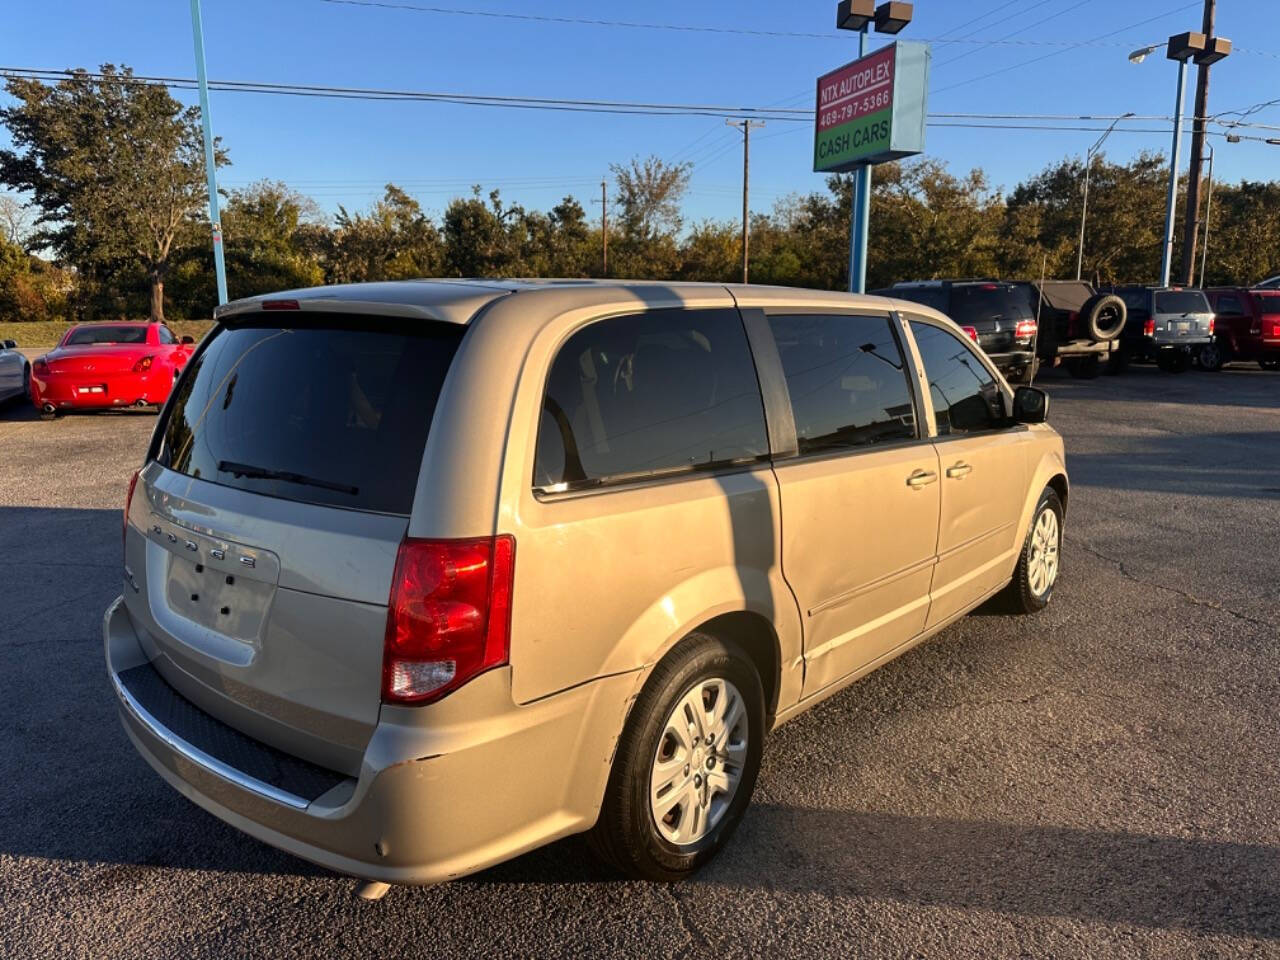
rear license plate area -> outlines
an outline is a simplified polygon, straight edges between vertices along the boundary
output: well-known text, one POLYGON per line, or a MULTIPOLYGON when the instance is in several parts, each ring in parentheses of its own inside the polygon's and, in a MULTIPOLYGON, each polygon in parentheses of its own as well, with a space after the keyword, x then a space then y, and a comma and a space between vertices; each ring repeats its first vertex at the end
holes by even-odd
POLYGON ((181 617, 228 637, 248 642, 258 637, 274 590, 272 585, 214 568, 205 563, 170 553, 166 597, 170 609, 181 617))

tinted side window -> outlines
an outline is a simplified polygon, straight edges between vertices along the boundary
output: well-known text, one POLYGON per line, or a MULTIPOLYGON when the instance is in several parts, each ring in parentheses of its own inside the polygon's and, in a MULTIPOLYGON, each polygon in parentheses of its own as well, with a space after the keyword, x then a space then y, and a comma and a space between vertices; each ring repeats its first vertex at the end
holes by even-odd
POLYGON ((534 482, 538 486, 587 484, 612 480, 636 479, 670 472, 753 460, 769 454, 761 393, 740 317, 734 310, 681 311, 669 310, 603 319, 570 336, 552 364, 540 419, 534 482))
POLYGON ((1017 321, 1035 318, 1035 309, 1029 288, 1007 284, 983 283, 979 284, 957 284, 951 288, 950 308, 942 311, 960 325, 970 325, 998 320, 1017 321))
POLYGON ((913 439, 917 436, 913 402, 908 385, 903 355, 887 318, 801 315, 769 318, 787 382, 801 454, 913 439))
POLYGON ((960 434, 992 429, 1001 425, 1005 419, 1002 394, 993 377, 963 340, 946 330, 926 323, 911 321, 910 326, 920 352, 934 407, 938 435, 960 434))

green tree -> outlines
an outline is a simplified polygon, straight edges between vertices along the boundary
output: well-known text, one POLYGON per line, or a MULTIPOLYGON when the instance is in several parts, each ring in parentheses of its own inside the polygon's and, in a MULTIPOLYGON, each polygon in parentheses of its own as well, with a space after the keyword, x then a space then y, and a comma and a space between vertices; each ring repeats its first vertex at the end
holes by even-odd
POLYGON ((637 278, 668 278, 676 275, 680 260, 678 238, 682 225, 681 203, 687 190, 692 172, 692 164, 670 164, 655 156, 644 159, 634 158, 627 165, 611 164, 615 182, 615 203, 621 235, 611 247, 611 271, 614 275, 637 278))
MULTIPOLYGON (((383 197, 366 213, 350 213, 340 206, 330 244, 328 278, 333 282, 357 282, 439 276, 442 270, 444 253, 439 233, 416 200, 393 184, 387 184, 383 197)), ((304 234, 300 241, 307 242, 304 234)), ((313 236, 312 243, 319 239, 313 236)))
POLYGON ((470 198, 454 198, 447 207, 443 219, 443 232, 445 247, 445 268, 449 275, 463 277, 502 277, 519 273, 520 255, 515 243, 520 237, 513 237, 509 222, 521 220, 525 213, 522 208, 504 206, 498 190, 490 191, 488 203, 481 199, 481 187, 476 185, 470 198))
MULTIPOLYGON (((29 194, 39 214, 33 242, 52 251, 87 278, 129 284, 142 280, 149 288, 150 319, 164 319, 164 283, 179 244, 207 198, 198 108, 185 108, 162 87, 135 80, 130 69, 104 64, 96 77, 81 70, 55 85, 17 77, 7 79, 6 90, 18 103, 0 110, 16 149, 0 150, 0 182, 29 194)), ((225 153, 219 148, 216 162, 226 163, 225 153)))

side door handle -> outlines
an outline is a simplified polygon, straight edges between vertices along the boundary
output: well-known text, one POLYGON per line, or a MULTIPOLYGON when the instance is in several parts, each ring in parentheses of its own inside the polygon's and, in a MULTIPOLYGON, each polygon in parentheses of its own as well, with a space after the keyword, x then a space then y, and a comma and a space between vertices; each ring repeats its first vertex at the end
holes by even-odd
POLYGON ((906 481, 907 485, 915 489, 919 489, 924 487, 937 481, 938 477, 936 472, 917 469, 910 474, 906 481))
POLYGON ((962 478, 972 472, 972 466, 962 461, 946 469, 946 476, 949 478, 962 478))

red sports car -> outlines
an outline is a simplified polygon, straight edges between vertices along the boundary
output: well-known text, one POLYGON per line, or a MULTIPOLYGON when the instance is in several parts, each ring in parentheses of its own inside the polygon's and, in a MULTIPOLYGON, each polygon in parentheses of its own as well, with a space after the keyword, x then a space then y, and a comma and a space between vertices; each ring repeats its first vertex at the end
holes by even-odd
POLYGON ((57 347, 31 364, 30 397, 46 419, 70 409, 96 409, 163 404, 168 397, 174 381, 194 350, 192 337, 177 338, 163 323, 124 322, 80 324, 69 329, 57 347))

